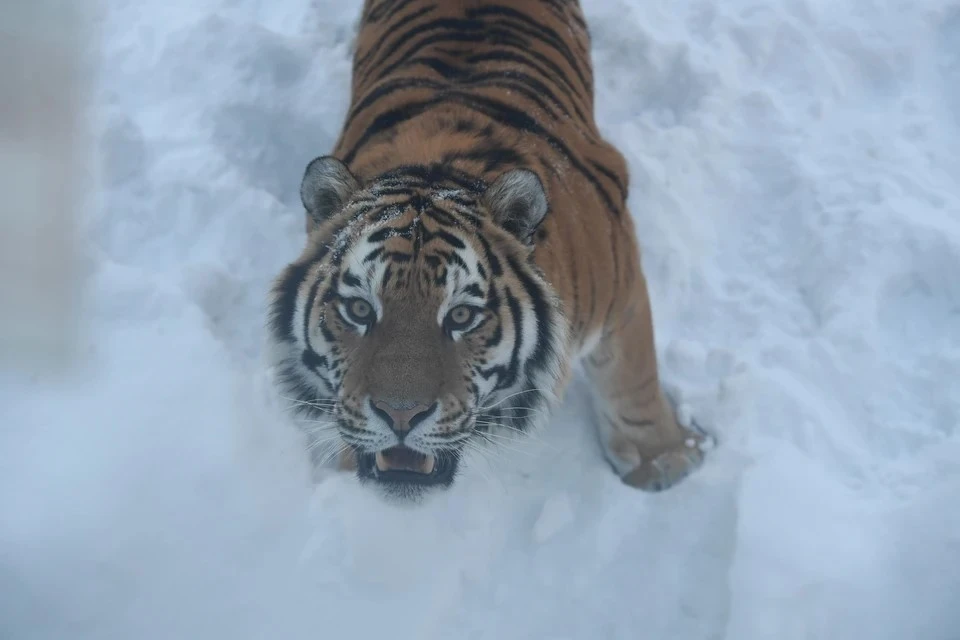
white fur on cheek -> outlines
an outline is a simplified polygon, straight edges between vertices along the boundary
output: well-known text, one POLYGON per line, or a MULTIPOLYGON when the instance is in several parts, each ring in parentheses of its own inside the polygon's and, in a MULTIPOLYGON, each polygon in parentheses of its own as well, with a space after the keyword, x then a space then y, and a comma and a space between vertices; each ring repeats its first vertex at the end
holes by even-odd
POLYGON ((383 307, 379 292, 385 266, 382 262, 378 260, 379 280, 368 278, 369 265, 364 263, 363 258, 379 246, 369 242, 365 237, 350 249, 342 263, 343 269, 360 278, 362 284, 358 287, 348 285, 341 280, 338 293, 345 297, 359 297, 368 301, 373 308, 378 320, 383 318, 383 307))
POLYGON ((319 329, 322 317, 314 311, 314 307, 307 307, 309 300, 307 295, 316 279, 325 277, 320 271, 322 267, 318 264, 308 277, 304 279, 300 286, 291 320, 292 341, 277 344, 273 350, 276 361, 296 373, 300 381, 313 388, 317 397, 330 397, 332 388, 336 388, 338 381, 335 373, 322 368, 313 371, 304 364, 302 355, 307 349, 322 356, 328 353, 330 348, 319 329))
POLYGON ((457 255, 462 259, 467 266, 466 271, 462 266, 449 264, 448 276, 445 285, 445 294, 443 302, 438 310, 437 321, 441 326, 447 314, 451 309, 460 304, 469 304, 480 307, 484 306, 486 300, 462 293, 462 290, 471 284, 475 284, 483 290, 487 289, 484 282, 479 275, 479 257, 468 243, 465 248, 457 251, 457 255))

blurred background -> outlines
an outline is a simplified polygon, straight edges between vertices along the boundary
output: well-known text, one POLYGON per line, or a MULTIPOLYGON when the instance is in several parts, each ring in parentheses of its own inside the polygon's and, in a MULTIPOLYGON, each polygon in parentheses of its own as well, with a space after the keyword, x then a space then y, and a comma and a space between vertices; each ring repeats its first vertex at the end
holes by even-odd
POLYGON ((90 112, 94 75, 92 48, 94 33, 90 23, 95 2, 65 2, 56 0, 0 1, 0 142, 0 193, 3 199, 0 222, 0 367, 56 370, 69 364, 76 355, 79 326, 78 315, 80 271, 76 225, 83 209, 92 205, 96 163, 91 147, 90 112))
POLYGON ((436 639, 957 640, 960 594, 960 384, 960 6, 953 0, 871 3, 866 0, 583 0, 593 39, 598 126, 624 153, 631 171, 631 202, 651 293, 665 382, 684 408, 719 435, 721 444, 697 476, 665 495, 641 495, 621 484, 598 453, 588 397, 577 383, 544 433, 465 472, 457 490, 414 513, 388 509, 343 474, 313 475, 301 435, 277 409, 262 358, 265 295, 273 276, 303 248, 303 214, 296 189, 308 160, 333 148, 349 103, 352 46, 361 0, 0 0, 0 601, 0 640, 436 639))

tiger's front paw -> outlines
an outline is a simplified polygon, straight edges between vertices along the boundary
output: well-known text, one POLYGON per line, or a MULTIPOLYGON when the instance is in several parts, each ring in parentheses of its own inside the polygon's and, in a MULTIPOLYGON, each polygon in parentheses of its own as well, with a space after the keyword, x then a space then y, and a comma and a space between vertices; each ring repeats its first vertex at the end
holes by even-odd
POLYGON ((615 443, 610 452, 614 466, 625 484, 649 492, 659 492, 671 488, 696 471, 703 463, 706 453, 715 443, 712 437, 698 428, 696 431, 682 427, 685 433, 685 440, 668 447, 648 447, 625 439, 615 443))

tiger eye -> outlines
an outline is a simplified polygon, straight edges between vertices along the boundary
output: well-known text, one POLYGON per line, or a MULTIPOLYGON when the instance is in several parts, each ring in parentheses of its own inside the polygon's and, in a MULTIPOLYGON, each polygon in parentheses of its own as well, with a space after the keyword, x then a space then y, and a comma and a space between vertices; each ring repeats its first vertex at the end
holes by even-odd
POLYGON ((463 306, 459 306, 452 310, 450 316, 453 323, 458 325, 462 325, 469 322, 473 315, 473 311, 469 307, 463 306))
POLYGON ((370 319, 373 311, 371 305, 366 301, 362 299, 353 299, 348 305, 348 312, 354 319, 363 322, 365 322, 370 319))
POLYGON ((478 312, 477 308, 467 305, 459 305, 448 312, 444 322, 446 330, 453 331, 466 330, 471 324, 475 318, 478 312))

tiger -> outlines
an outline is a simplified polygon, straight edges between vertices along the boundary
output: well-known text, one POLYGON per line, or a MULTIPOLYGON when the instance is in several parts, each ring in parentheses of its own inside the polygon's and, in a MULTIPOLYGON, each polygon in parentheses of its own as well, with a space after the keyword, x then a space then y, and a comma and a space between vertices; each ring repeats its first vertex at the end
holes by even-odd
POLYGON ((269 342, 277 385, 315 443, 338 441, 339 467, 386 496, 413 503, 453 485, 469 447, 495 442, 495 434, 526 435, 539 429, 562 401, 578 366, 589 386, 596 431, 609 466, 627 486, 651 492, 672 488, 702 464, 709 437, 695 422, 683 426, 660 381, 650 302, 633 221, 627 208, 628 170, 624 156, 599 133, 595 120, 591 38, 580 4, 574 0, 365 0, 353 44, 350 102, 334 149, 308 162, 299 185, 307 236, 303 251, 274 279, 269 296, 269 342))

